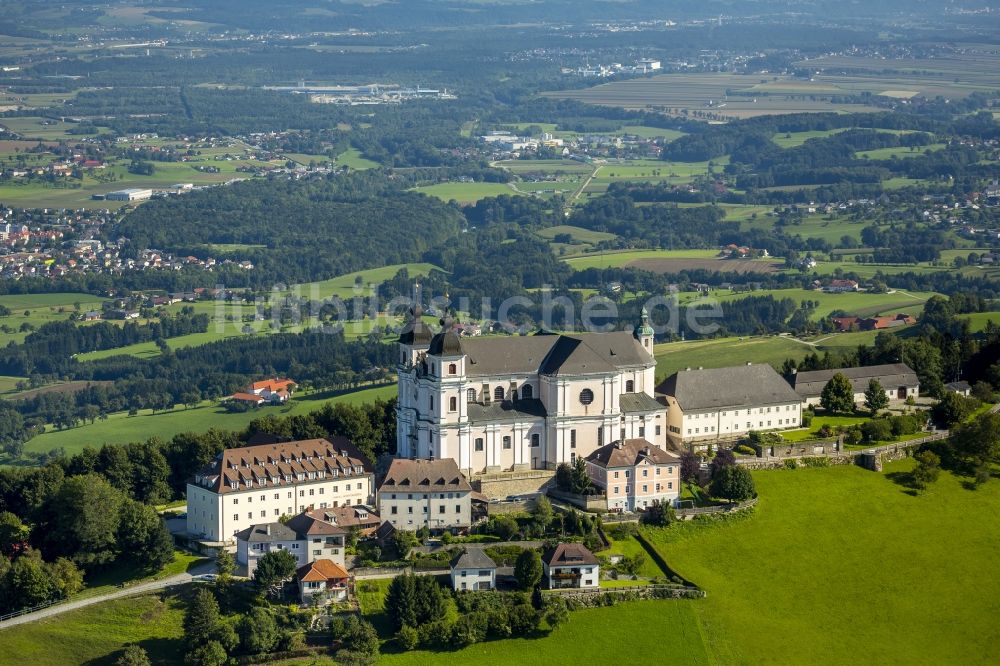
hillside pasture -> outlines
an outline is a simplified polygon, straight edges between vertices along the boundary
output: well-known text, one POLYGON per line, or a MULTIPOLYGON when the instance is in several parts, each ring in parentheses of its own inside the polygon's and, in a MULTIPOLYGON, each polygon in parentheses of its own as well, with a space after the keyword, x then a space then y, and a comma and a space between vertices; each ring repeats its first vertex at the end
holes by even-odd
POLYGON ((754 273, 763 274, 777 272, 781 265, 780 260, 742 260, 717 258, 709 259, 655 258, 644 258, 627 262, 626 267, 639 269, 662 274, 674 274, 683 271, 702 270, 741 274, 750 274, 754 273))
POLYGON ((505 183, 469 182, 448 182, 414 188, 417 192, 436 197, 446 202, 454 200, 461 204, 473 204, 482 199, 490 197, 494 197, 504 194, 514 194, 515 192, 511 186, 505 183))
POLYGON ((909 459, 886 464, 883 473, 874 473, 855 466, 755 472, 754 477, 761 501, 752 514, 741 519, 704 523, 686 523, 648 531, 651 539, 673 569, 705 588, 709 595, 694 607, 714 661, 721 664, 786 663, 840 664, 856 661, 861 654, 867 663, 995 663, 1000 657, 1000 630, 995 622, 1000 596, 1000 578, 992 575, 963 575, 955 573, 990 571, 1000 537, 1000 484, 992 480, 976 490, 964 489, 961 480, 947 473, 919 495, 901 484, 914 463, 909 459))
POLYGON ((569 258, 565 260, 574 270, 584 270, 590 268, 600 268, 623 267, 636 260, 657 259, 710 260, 718 256, 718 250, 704 249, 691 249, 689 250, 634 250, 603 252, 596 254, 580 257, 569 258))
POLYGON ((322 408, 326 403, 335 404, 339 403, 358 404, 390 399, 396 396, 396 385, 365 388, 348 392, 299 392, 285 405, 264 407, 240 413, 230 413, 213 401, 204 401, 194 408, 181 407, 155 413, 147 409, 140 410, 136 416, 129 416, 127 412, 111 413, 107 419, 57 431, 51 425, 46 432, 29 440, 24 447, 27 452, 46 452, 56 449, 64 449, 67 454, 79 453, 85 446, 99 447, 104 443, 121 444, 154 438, 168 439, 181 432, 204 432, 212 428, 231 430, 239 430, 247 426, 251 420, 267 415, 288 416, 307 413, 322 408))

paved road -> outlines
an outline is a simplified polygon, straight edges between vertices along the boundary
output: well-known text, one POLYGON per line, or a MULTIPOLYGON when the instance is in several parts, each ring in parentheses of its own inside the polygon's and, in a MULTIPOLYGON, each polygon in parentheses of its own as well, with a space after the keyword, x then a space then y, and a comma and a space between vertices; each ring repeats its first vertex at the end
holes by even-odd
POLYGON ((142 594, 159 590, 172 586, 191 582, 193 577, 201 574, 214 573, 215 569, 214 560, 195 566, 191 571, 154 581, 138 584, 99 595, 57 604, 35 612, 16 617, 0 623, 0 630, 50 617, 105 601, 142 594))

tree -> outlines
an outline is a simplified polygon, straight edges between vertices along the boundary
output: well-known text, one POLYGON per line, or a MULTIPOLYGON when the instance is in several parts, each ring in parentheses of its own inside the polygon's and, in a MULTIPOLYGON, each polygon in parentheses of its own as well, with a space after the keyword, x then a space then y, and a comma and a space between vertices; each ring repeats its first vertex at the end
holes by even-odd
POLYGON ((964 396, 955 392, 949 391, 944 394, 938 403, 932 407, 932 415, 936 421, 950 428, 965 421, 980 405, 979 401, 975 398, 964 396))
POLYGON ((713 479, 725 468, 734 466, 736 464, 735 455, 731 449, 720 449, 712 459, 710 467, 711 477, 713 479))
POLYGON ((219 641, 212 640, 194 647, 185 654, 184 661, 188 666, 223 666, 228 662, 229 658, 226 650, 219 641))
POLYGON ((915 455, 914 458, 918 463, 913 472, 914 485, 919 489, 923 489, 937 480, 940 474, 940 456, 929 450, 925 450, 915 455))
POLYGON ((537 586, 541 579, 543 574, 543 568, 540 556, 534 549, 525 549, 518 557, 515 563, 514 571, 514 575, 520 589, 525 590, 532 589, 537 586))
POLYGON ((889 400, 884 388, 877 379, 873 378, 869 381, 868 386, 864 393, 864 405, 870 412, 874 416, 889 406, 889 400))
POLYGON ((127 499, 121 508, 121 521, 118 534, 118 542, 124 558, 148 570, 157 571, 174 559, 174 546, 173 539, 163 520, 152 507, 127 499))
POLYGON ((232 575, 235 570, 235 561, 232 554, 228 551, 221 548, 218 552, 216 559, 216 568, 220 577, 227 577, 232 575))
POLYGON ((717 476, 713 478, 711 489, 714 496, 723 498, 733 501, 742 501, 752 498, 756 493, 754 483, 750 472, 743 467, 735 465, 723 468, 717 476))
POLYGON ((254 583, 261 594, 275 593, 280 590, 283 583, 295 573, 298 563, 297 558, 286 550, 278 550, 268 552, 258 560, 253 576, 254 583))
POLYGON ((522 603, 510 608, 509 617, 510 628, 513 636, 524 636, 536 630, 540 619, 538 612, 530 604, 522 603))
POLYGON ((861 424, 861 431, 866 442, 888 441, 893 438, 892 427, 892 422, 887 419, 875 419, 861 424))
POLYGON ((75 564, 69 558, 57 558, 54 562, 45 564, 45 569, 50 581, 53 592, 63 598, 67 598, 83 589, 83 574, 75 564))
POLYGON ((121 551, 118 541, 121 521, 121 510, 126 499, 102 477, 94 473, 65 479, 56 491, 46 500, 40 513, 43 517, 40 531, 43 551, 47 557, 68 556, 85 569, 106 564, 116 559, 121 551))
POLYGON ((140 646, 136 644, 131 644, 126 646, 123 652, 115 662, 116 666, 151 666, 150 660, 145 650, 140 646))
POLYGON ((378 659, 380 642, 377 632, 371 623, 350 615, 346 620, 336 620, 330 624, 333 636, 341 641, 341 648, 336 655, 338 663, 348 666, 359 666, 376 663, 378 659))
POLYGON ((0 512, 0 555, 10 557, 24 550, 27 546, 30 530, 28 526, 24 524, 18 516, 9 511, 0 512))
POLYGON ((560 598, 551 597, 546 600, 543 615, 546 622, 553 630, 569 619, 569 612, 564 600, 560 598))
POLYGON ((239 626, 240 643, 243 650, 251 654, 259 654, 272 651, 277 644, 280 634, 277 624, 273 616, 267 609, 258 606, 252 608, 241 620, 239 626))
POLYGON ((519 526, 516 520, 510 515, 502 514, 491 517, 488 523, 487 528, 491 534, 498 536, 503 541, 508 541, 519 532, 519 526))
POLYGON ((8 585, 8 596, 21 607, 31 607, 49 600, 52 596, 52 588, 42 560, 36 553, 15 558, 7 575, 8 585))
POLYGON ((677 518, 673 506, 668 502, 662 502, 654 500, 653 504, 647 509, 643 516, 643 522, 653 525, 660 526, 667 526, 677 518))
POLYGON ((534 504, 531 510, 532 520, 536 533, 543 534, 552 521, 553 511, 551 503, 545 495, 539 495, 535 500, 534 504))
POLYGON ((950 441, 954 454, 971 468, 985 467, 992 463, 1000 462, 1000 414, 994 413, 985 413, 970 423, 959 426, 952 434, 950 441))
POLYGON ((848 378, 841 373, 836 373, 828 382, 822 390, 820 401, 821 406, 830 413, 839 414, 853 413, 855 407, 853 386, 848 378))
POLYGON ((417 628, 441 619, 446 615, 448 607, 444 590, 433 577, 405 574, 394 578, 388 589, 385 602, 385 609, 397 630, 405 626, 417 628))
POLYGON ((697 478, 701 463, 701 458, 693 452, 685 450, 680 454, 680 476, 682 481, 687 482, 694 482, 697 478))
POLYGON ((185 613, 183 624, 185 639, 189 651, 212 640, 217 632, 221 619, 218 602, 215 597, 208 589, 202 587, 197 589, 185 613))

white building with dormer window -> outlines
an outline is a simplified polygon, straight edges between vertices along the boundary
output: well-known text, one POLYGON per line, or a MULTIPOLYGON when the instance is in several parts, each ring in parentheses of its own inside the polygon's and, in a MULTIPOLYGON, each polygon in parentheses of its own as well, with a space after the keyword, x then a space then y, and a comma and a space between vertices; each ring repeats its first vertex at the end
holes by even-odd
POLYGON ((305 440, 227 449, 205 468, 199 471, 187 486, 187 531, 190 536, 211 543, 230 543, 236 533, 255 525, 278 521, 281 516, 293 516, 307 509, 369 504, 374 498, 373 476, 367 463, 354 450, 347 440, 335 438, 336 444, 324 439, 305 440))
POLYGON ((552 470, 560 463, 570 463, 615 440, 644 438, 658 445, 666 442, 666 407, 654 398, 656 364, 653 355, 653 331, 644 312, 642 322, 631 332, 576 334, 539 333, 527 336, 460 338, 448 321, 442 321, 443 329, 434 336, 420 318, 421 311, 415 308, 399 341, 397 428, 397 456, 407 458, 450 458, 470 478, 476 474, 535 469, 552 470))

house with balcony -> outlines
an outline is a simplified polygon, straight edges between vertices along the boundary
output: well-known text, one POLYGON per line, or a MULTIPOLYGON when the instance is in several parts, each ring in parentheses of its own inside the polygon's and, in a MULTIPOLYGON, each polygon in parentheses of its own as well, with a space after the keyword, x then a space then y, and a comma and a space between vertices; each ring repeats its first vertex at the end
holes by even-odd
POLYGON ((565 589, 570 588, 587 589, 598 588, 600 584, 600 563, 594 554, 581 544, 575 543, 562 543, 554 548, 547 550, 542 557, 543 571, 543 580, 549 589, 565 589))
POLYGON ((326 559, 320 559, 309 563, 297 569, 296 574, 300 595, 300 599, 303 604, 345 601, 349 594, 349 574, 341 565, 326 559))

